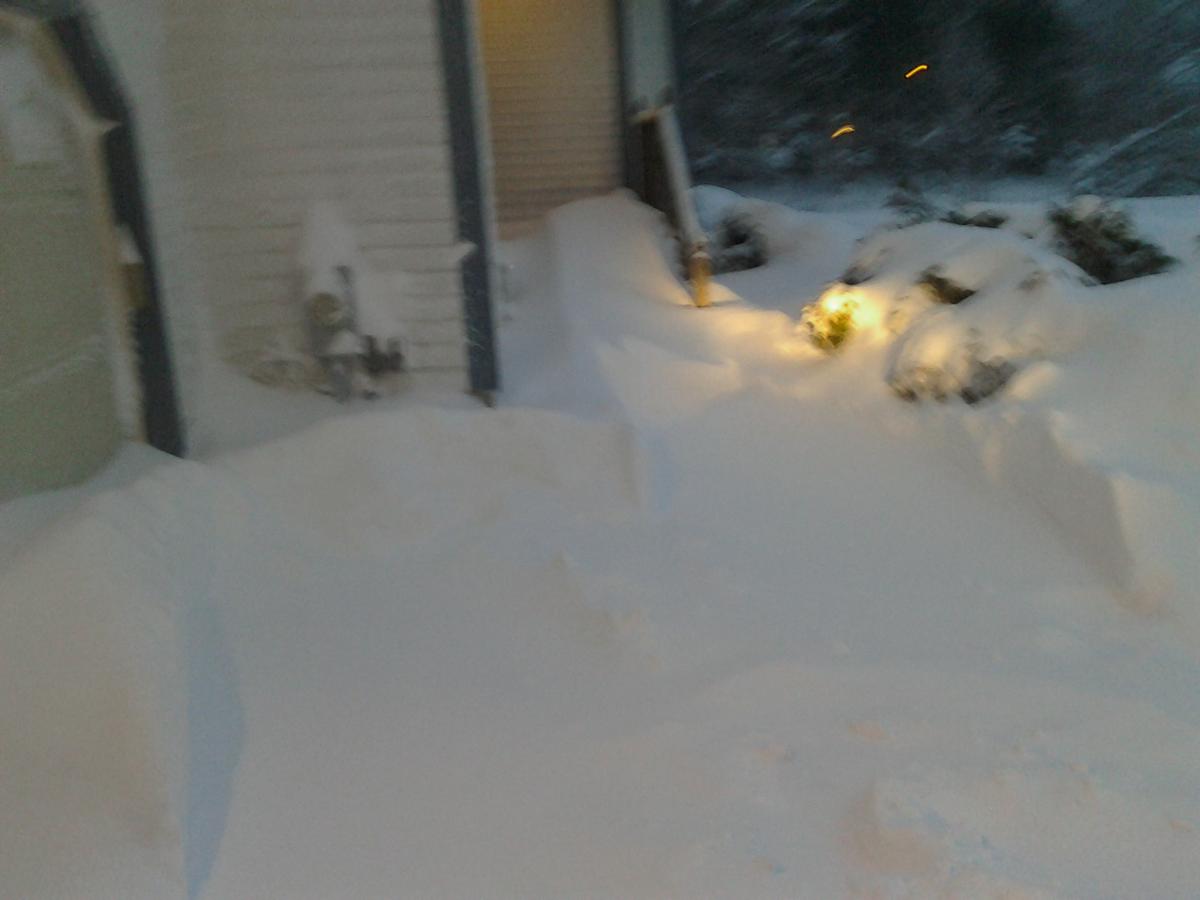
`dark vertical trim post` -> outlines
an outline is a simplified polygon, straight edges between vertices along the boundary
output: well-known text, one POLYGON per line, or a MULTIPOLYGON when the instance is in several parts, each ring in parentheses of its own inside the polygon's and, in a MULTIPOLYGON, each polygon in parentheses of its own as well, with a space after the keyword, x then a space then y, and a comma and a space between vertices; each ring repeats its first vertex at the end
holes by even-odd
POLYGON ((146 277, 145 300, 133 313, 133 328, 142 398, 143 423, 147 442, 159 450, 181 457, 186 451, 185 434, 176 393, 175 379, 162 307, 160 284, 150 219, 143 194, 140 167, 137 154, 134 117, 115 72, 109 64, 83 4, 74 0, 0 0, 0 6, 12 7, 45 20, 53 32, 96 114, 117 124, 105 137, 104 158, 115 221, 130 230, 141 256, 146 277))
POLYGON ((148 444, 178 457, 186 453, 186 440, 180 412, 162 302, 160 280, 150 219, 144 198, 141 173, 136 148, 136 128, 133 113, 124 98, 116 76, 104 56, 88 15, 81 14, 53 21, 52 26, 95 110, 103 117, 120 124, 105 136, 105 158, 116 220, 128 229, 138 247, 145 273, 145 300, 133 312, 133 325, 142 393, 144 427, 148 444))
POLYGON ((481 158, 481 143, 476 112, 478 97, 473 62, 477 48, 466 5, 474 0, 436 0, 439 13, 443 70, 453 166, 453 177, 460 239, 473 245, 474 249, 462 263, 462 275, 470 389, 487 402, 500 386, 492 311, 490 266, 492 258, 481 158))
POLYGON ((617 123, 621 140, 622 156, 622 184, 641 195, 641 176, 639 163, 640 151, 637 131, 631 120, 633 105, 630 93, 632 56, 631 51, 631 37, 628 32, 628 23, 625 16, 627 0, 612 0, 611 5, 613 12, 617 53, 618 75, 617 123))

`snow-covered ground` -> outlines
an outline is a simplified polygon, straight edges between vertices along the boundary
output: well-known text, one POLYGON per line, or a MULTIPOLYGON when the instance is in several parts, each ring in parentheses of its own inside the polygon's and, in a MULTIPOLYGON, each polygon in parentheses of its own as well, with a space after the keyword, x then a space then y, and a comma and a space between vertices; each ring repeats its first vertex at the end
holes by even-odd
MULTIPOLYGON (((1194 198, 1139 206, 1143 226, 1186 261, 1175 273, 1111 288, 1062 288, 1015 315, 960 312, 981 321, 884 326, 930 242, 957 259, 943 227, 856 244, 879 215, 757 207, 775 254, 767 268, 725 277, 716 307, 695 311, 667 264, 657 217, 620 195, 561 209, 538 238, 513 246, 500 327, 507 390, 494 412, 436 393, 349 413, 320 400, 220 381, 200 463, 127 458, 89 500, 65 494, 0 508, 0 676, 21 688, 0 698, 0 866, 5 892, 24 898, 644 898, 1182 898, 1200 895, 1200 603, 1189 578, 1197 557, 1196 399, 1197 323, 1194 198), (888 368, 905 345, 928 362, 923 342, 968 326, 1011 352, 1022 337, 1021 373, 1006 392, 979 406, 902 403, 885 384, 888 368), (880 315, 833 358, 817 353, 796 324, 802 307, 873 246, 886 251, 860 302, 880 315)), ((1046 250, 1032 246, 986 279, 978 304, 1011 305, 1008 267, 1047 265, 1046 250)))

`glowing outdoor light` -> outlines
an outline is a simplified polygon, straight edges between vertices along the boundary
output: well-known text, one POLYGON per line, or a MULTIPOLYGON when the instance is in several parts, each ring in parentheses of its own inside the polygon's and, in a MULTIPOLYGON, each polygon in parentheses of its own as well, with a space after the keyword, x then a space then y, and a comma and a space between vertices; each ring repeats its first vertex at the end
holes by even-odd
POLYGON ((911 79, 921 73, 929 70, 929 66, 925 64, 921 64, 910 70, 905 76, 906 79, 911 79))
POLYGON ((828 294, 820 300, 820 305, 823 311, 828 314, 836 314, 855 302, 845 294, 837 293, 839 294, 828 294))
POLYGON ((816 301, 805 307, 801 320, 812 342, 821 349, 832 352, 837 349, 865 324, 860 297, 853 292, 840 285, 832 288, 816 301))
POLYGON ((845 135, 855 133, 856 129, 853 125, 848 124, 839 128, 832 134, 831 139, 836 139, 845 135))

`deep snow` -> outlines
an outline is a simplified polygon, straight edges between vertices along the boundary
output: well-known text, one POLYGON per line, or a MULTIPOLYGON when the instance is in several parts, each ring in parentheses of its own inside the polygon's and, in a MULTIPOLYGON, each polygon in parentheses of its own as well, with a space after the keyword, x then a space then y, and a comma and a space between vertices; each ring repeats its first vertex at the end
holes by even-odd
MULTIPOLYGON (((70 511, 23 543, 0 573, 0 669, 6 683, 33 685, 0 704, 0 732, 10 750, 0 782, 0 872, 19 897, 170 897, 239 898, 422 897, 1191 897, 1200 887, 1200 672, 1189 594, 1177 591, 1152 615, 1132 604, 1075 519, 1057 518, 1023 465, 1045 465, 1045 484, 1058 484, 1060 449, 1010 437, 1003 424, 1071 413, 1107 460, 1158 459, 1164 414, 1128 391, 1114 401, 1144 416, 1128 428, 1106 428, 1104 392, 1088 391, 1087 372, 1104 373, 1120 341, 1080 345, 1037 361, 1063 374, 980 409, 903 405, 884 384, 887 332, 860 335, 834 360, 820 356, 797 329, 795 315, 850 263, 865 218, 764 207, 776 246, 771 267, 727 277, 717 307, 697 312, 667 266, 655 215, 619 195, 560 209, 539 238, 513 246, 501 328, 507 386, 501 410, 472 409, 437 393, 360 412, 223 380, 208 409, 241 413, 206 431, 207 462, 165 464, 70 511), (64 740, 79 753, 59 765, 64 740)), ((0 533, 28 535, 53 499, 0 508, 0 533)), ((1157 283, 1184 325, 1194 265, 1157 283)), ((1155 471, 1181 497, 1196 468, 1155 471)), ((1111 330, 1127 326, 1115 291, 1100 305, 1111 330)), ((1195 364, 1196 343, 1172 341, 1174 370, 1195 364)), ((1082 495, 1096 470, 1079 456, 1082 495)), ((1136 555, 1120 532, 1109 546, 1136 555)))

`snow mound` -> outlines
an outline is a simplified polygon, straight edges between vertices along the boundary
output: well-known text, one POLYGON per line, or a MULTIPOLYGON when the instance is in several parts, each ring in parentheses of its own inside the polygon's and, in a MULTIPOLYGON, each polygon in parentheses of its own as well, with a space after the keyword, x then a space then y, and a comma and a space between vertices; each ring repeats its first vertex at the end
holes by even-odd
MULTIPOLYGON (((824 358, 796 322, 814 287, 813 275, 839 260, 822 242, 842 226, 821 224, 810 246, 771 260, 765 268, 723 276, 724 293, 710 310, 694 311, 670 262, 670 249, 655 213, 616 195, 569 205, 551 215, 549 230, 557 291, 567 311, 571 368, 608 412, 654 428, 671 427, 759 384, 799 397, 825 396, 834 405, 873 409, 883 404, 896 419, 895 394, 917 400, 968 401, 932 404, 911 413, 967 467, 1031 500, 1059 527, 1067 541, 1107 579, 1123 608, 1181 623, 1200 634, 1200 554, 1193 523, 1200 519, 1200 486, 1194 477, 1200 422, 1193 389, 1200 360, 1200 322, 1188 299, 1200 293, 1200 268, 1194 266, 1117 285, 1097 287, 1074 264, 1010 228, 983 229, 936 222, 872 234, 859 245, 844 278, 831 289, 854 296, 860 328, 835 359, 824 358), (941 303, 924 284, 931 272, 970 293, 961 303, 941 303)), ((783 224, 821 218, 712 188, 697 188, 697 203, 709 224, 732 211, 767 210, 777 241, 783 224)))
MULTIPOLYGON (((0 771, 0 862, 6 896, 29 898, 185 898, 184 855, 187 691, 182 621, 188 591, 202 583, 192 578, 207 563, 192 527, 197 523, 169 502, 174 488, 155 475, 131 488, 92 499, 23 550, 0 574, 0 678, 7 687, 0 699, 0 741, 5 762, 0 771)), ((171 470, 186 481, 196 470, 182 463, 171 470)))
POLYGON ((503 517, 517 497, 561 508, 590 508, 599 517, 619 520, 640 508, 648 490, 649 472, 634 432, 624 425, 591 423, 547 412, 503 409, 487 414, 416 408, 400 412, 356 416, 350 428, 344 420, 327 422, 283 440, 228 457, 219 464, 251 486, 257 501, 279 510, 321 546, 343 546, 361 553, 373 544, 385 553, 401 542, 436 543, 448 530, 483 525, 503 517))
POLYGON ((826 216, 809 213, 767 201, 743 197, 730 190, 714 186, 698 186, 691 192, 702 228, 710 235, 718 233, 723 222, 732 217, 738 217, 753 225, 765 238, 768 259, 795 258, 814 260, 841 256, 850 231, 826 216))
POLYGON ((1200 486, 1195 477, 1197 458, 1189 448, 1200 444, 1200 409, 1192 386, 1200 370, 1200 319, 1192 302, 1200 287, 1200 267, 1098 287, 1071 263, 1013 232, 931 223, 874 235, 863 242, 839 290, 852 293, 866 310, 873 341, 856 339, 846 352, 883 367, 885 381, 905 399, 988 401, 988 408, 970 412, 956 405, 925 414, 948 446, 965 446, 966 456, 993 478, 1034 500, 1114 585, 1123 605, 1136 612, 1178 618, 1200 634, 1200 547, 1193 524, 1200 519, 1200 486), (955 305, 940 303, 922 283, 932 271, 970 294, 955 305))

